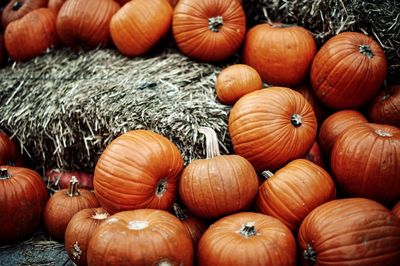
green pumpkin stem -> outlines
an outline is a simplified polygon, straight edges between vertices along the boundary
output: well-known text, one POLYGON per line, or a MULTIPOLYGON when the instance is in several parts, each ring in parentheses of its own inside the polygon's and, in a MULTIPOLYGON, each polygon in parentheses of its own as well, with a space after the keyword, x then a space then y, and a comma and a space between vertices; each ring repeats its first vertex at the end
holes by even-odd
POLYGON ((70 180, 68 190, 67 195, 71 197, 77 196, 81 195, 80 194, 78 190, 78 185, 79 183, 77 178, 75 177, 77 176, 72 176, 70 180))
POLYGON ((188 215, 185 214, 182 209, 179 205, 180 204, 174 203, 173 206, 174 211, 175 215, 179 220, 184 221, 188 219, 189 218, 188 215))
POLYGON ((223 17, 221 16, 218 16, 214 17, 208 18, 209 29, 213 32, 219 32, 220 28, 222 27, 224 23, 223 22, 223 17))
POLYGON ((273 176, 274 175, 271 171, 267 170, 264 171, 260 174, 267 180, 273 176))
POLYGON ((246 237, 250 237, 256 235, 257 233, 255 226, 255 222, 249 222, 245 224, 244 224, 239 231, 240 234, 246 237))
POLYGON ((17 1, 13 4, 12 9, 13 11, 17 11, 22 7, 22 3, 18 1, 17 1))
POLYGON ((208 127, 201 127, 197 130, 201 133, 205 135, 206 141, 206 158, 209 159, 214 158, 212 157, 220 156, 220 152, 219 148, 217 135, 213 129, 208 127))
POLYGON ((310 244, 307 244, 307 248, 303 251, 303 255, 304 259, 308 262, 309 265, 314 265, 316 261, 317 257, 317 254, 314 249, 310 244))
POLYGON ((0 180, 5 179, 9 179, 10 177, 9 173, 7 169, 8 168, 1 168, 0 171, 0 180))
POLYGON ((292 115, 291 118, 291 123, 294 125, 292 126, 298 127, 302 125, 302 116, 298 114, 296 114, 296 113, 292 115))
POLYGON ((359 48, 360 53, 366 56, 370 59, 374 57, 374 54, 369 45, 360 45, 359 48))

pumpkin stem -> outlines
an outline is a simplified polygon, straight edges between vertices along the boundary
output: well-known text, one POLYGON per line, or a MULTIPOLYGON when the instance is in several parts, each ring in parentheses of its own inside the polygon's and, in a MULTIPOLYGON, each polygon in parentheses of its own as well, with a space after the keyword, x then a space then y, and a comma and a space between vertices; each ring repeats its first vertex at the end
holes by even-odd
POLYGON ((92 219, 97 220, 103 220, 109 217, 109 214, 107 212, 99 213, 96 212, 95 215, 92 215, 92 219))
POLYGON ((81 195, 80 194, 78 190, 78 185, 79 183, 76 177, 77 176, 72 176, 70 180, 68 190, 67 195, 71 197, 77 196, 81 195))
POLYGON ((391 133, 386 131, 380 130, 382 129, 379 129, 375 130, 375 133, 382 137, 391 137, 394 135, 391 133))
POLYGON ((374 54, 369 45, 360 45, 359 48, 360 53, 366 56, 370 59, 374 57, 374 54))
POLYGON ((296 113, 292 115, 291 118, 291 123, 296 127, 298 127, 302 125, 302 116, 298 114, 297 115, 296 113))
POLYGON ((209 159, 218 156, 220 156, 220 152, 218 144, 218 140, 217 136, 215 132, 212 128, 206 127, 201 127, 197 130, 201 133, 205 135, 206 141, 206 158, 209 159))
POLYGON ((163 196, 166 191, 167 191, 168 183, 166 179, 161 179, 158 183, 156 187, 155 193, 158 198, 159 196, 159 198, 163 196))
POLYGON ((255 226, 255 222, 247 222, 246 224, 242 225, 242 226, 239 232, 242 235, 246 237, 250 237, 256 235, 257 233, 255 226))
POLYGON ((308 261, 308 263, 312 265, 315 264, 317 257, 317 255, 315 251, 311 245, 309 244, 307 244, 307 248, 303 251, 303 256, 306 261, 308 261))
POLYGON ((260 174, 267 180, 273 176, 274 175, 271 171, 267 170, 265 171, 264 171, 260 174))
POLYGON ((218 16, 214 17, 208 18, 209 28, 212 32, 219 32, 220 28, 222 27, 224 23, 223 22, 223 17, 221 16, 218 16))
POLYGON ((9 179, 10 177, 9 173, 7 169, 8 168, 1 168, 0 171, 0 180, 5 179, 9 179))
POLYGON ((18 1, 17 1, 13 4, 12 9, 13 11, 17 11, 18 10, 22 7, 22 3, 18 1))
POLYGON ((177 218, 182 221, 187 220, 189 218, 188 215, 185 214, 182 209, 179 205, 180 204, 174 203, 173 206, 174 211, 177 218))

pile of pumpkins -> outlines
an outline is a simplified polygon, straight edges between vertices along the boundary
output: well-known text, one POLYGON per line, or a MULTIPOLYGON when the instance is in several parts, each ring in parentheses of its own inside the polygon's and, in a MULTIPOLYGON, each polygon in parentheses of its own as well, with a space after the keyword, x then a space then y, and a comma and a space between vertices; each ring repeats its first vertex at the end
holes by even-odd
MULTIPOLYGON (((89 49, 112 42, 121 53, 127 56, 138 56, 146 53, 171 29, 179 50, 184 54, 200 61, 215 62, 227 59, 241 47, 243 64, 230 65, 220 72, 214 85, 219 102, 232 106, 229 116, 228 128, 233 148, 232 154, 221 155, 216 133, 211 127, 198 127, 198 132, 204 136, 206 158, 185 163, 176 145, 168 138, 150 130, 132 130, 117 137, 106 147, 96 164, 93 177, 85 173, 51 171, 46 174, 47 186, 55 193, 49 198, 44 179, 34 171, 23 167, 17 145, 4 133, 0 134, 0 243, 5 244, 25 239, 36 230, 42 218, 50 236, 63 242, 71 259, 77 265, 389 265, 399 265, 400 254, 400 86, 387 84, 382 91, 387 71, 387 62, 381 46, 371 38, 361 33, 347 32, 334 36, 319 49, 311 33, 300 26, 279 24, 260 24, 246 31, 245 16, 239 0, 180 0, 169 4, 167 0, 125 1, 101 0, 50 1, 47 8, 37 8, 5 27, 5 45, 12 60, 28 60, 61 41, 74 49, 89 49)), ((35 1, 10 1, 28 4, 35 1)), ((5 7, 2 24, 7 20, 5 7)))

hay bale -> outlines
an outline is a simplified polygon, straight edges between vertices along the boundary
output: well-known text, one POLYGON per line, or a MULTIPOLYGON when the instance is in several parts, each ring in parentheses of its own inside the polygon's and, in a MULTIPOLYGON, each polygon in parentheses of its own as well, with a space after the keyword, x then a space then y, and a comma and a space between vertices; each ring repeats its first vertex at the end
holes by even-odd
POLYGON ((389 83, 400 83, 400 1, 396 0, 318 0, 314 1, 302 0, 247 0, 245 3, 246 14, 250 25, 262 22, 280 22, 301 25, 313 32, 320 45, 334 35, 344 31, 355 31, 362 32, 371 36, 383 47, 388 58, 389 66, 389 70, 388 79, 389 83))
POLYGON ((0 126, 13 134, 18 140, 26 155, 35 159, 35 165, 46 169, 54 167, 92 171, 99 156, 107 144, 120 134, 133 129, 151 129, 171 139, 181 151, 186 162, 204 156, 202 136, 197 135, 197 126, 210 126, 216 130, 225 151, 229 149, 229 140, 227 134, 227 122, 229 107, 221 104, 216 99, 214 84, 216 76, 221 67, 193 61, 173 49, 168 49, 148 56, 129 59, 110 49, 95 50, 83 53, 72 53, 68 48, 54 51, 26 63, 17 63, 0 71, 0 84, 2 91, 0 98, 0 126))

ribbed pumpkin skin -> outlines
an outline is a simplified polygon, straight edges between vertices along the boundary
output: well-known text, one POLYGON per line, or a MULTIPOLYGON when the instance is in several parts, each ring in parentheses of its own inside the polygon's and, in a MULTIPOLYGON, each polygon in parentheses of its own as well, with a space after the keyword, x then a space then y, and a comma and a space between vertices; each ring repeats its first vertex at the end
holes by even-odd
MULTIPOLYGON (((297 241, 301 254, 304 256, 303 252, 307 250, 308 244, 316 253, 316 262, 311 264, 317 266, 328 266, 338 265, 358 266, 371 265, 377 266, 384 265, 397 265, 400 260, 400 220, 390 213, 390 211, 378 203, 367 199, 359 198, 350 198, 331 201, 320 206, 315 209, 306 217, 301 226, 298 234, 297 241)), ((302 260, 302 265, 310 265, 311 261, 302 260)))
POLYGON ((200 240, 197 252, 198 262, 198 266, 212 266, 216 265, 223 266, 235 265, 240 266, 252 265, 253 266, 264 265, 285 266, 296 265, 296 245, 294 237, 288 228, 276 218, 258 213, 243 212, 227 216, 219 220, 209 227, 200 240), (252 236, 247 237, 240 234, 240 228, 249 222, 254 224, 257 234, 252 236))
POLYGON ((207 159, 201 159, 193 161, 186 167, 182 173, 179 186, 180 197, 189 210, 198 216, 208 218, 213 218, 246 209, 251 204, 257 193, 258 185, 258 180, 257 175, 251 164, 247 160, 240 156, 236 155, 222 155, 207 159))
POLYGON ((270 170, 275 170, 281 167, 291 160, 298 158, 302 158, 307 154, 316 138, 317 124, 315 116, 311 106, 301 94, 288 88, 280 87, 271 87, 266 89, 255 91, 245 95, 234 105, 230 113, 229 120, 229 130, 235 153, 248 159, 257 171, 270 170), (291 117, 295 114, 302 116, 302 123, 299 127, 295 127, 291 122, 291 117))
POLYGON ((8 137, 5 133, 0 131, 0 166, 3 165, 14 165, 18 166, 23 165, 23 161, 19 152, 19 150, 15 142, 8 137))
POLYGON ((47 49, 57 44, 59 39, 57 34, 55 25, 56 23, 56 14, 48 8, 40 8, 32 11, 21 18, 10 23, 7 27, 5 33, 5 45, 10 58, 17 61, 26 61, 45 53, 47 49))
POLYGON ((96 195, 102 207, 112 214, 120 211, 127 210, 144 208, 163 209, 170 209, 176 197, 179 175, 183 168, 183 159, 177 147, 168 139, 163 136, 148 130, 134 130, 126 133, 113 140, 106 148, 100 157, 95 167, 94 180, 94 187, 96 195), (158 183, 166 181, 166 189, 162 194, 156 195, 158 183))
POLYGON ((387 69, 387 61, 383 49, 371 38, 361 33, 353 32, 343 32, 329 39, 321 48, 318 52, 313 61, 311 69, 311 82, 314 90, 323 103, 329 107, 336 109, 355 109, 360 107, 369 101, 378 91, 383 82, 386 77, 387 69), (374 55, 371 59, 360 52, 360 45, 368 45, 374 55))
POLYGON ((392 213, 397 217, 400 219, 400 200, 392 209, 392 213))
POLYGON ((371 122, 382 124, 387 124, 395 126, 400 128, 400 85, 395 85, 397 86, 393 86, 386 91, 383 91, 377 95, 369 107, 368 116, 371 122))
POLYGON ((334 183, 329 174, 321 167, 305 159, 298 159, 291 162, 279 170, 271 177, 266 180, 260 188, 257 196, 256 207, 259 212, 275 217, 284 223, 292 232, 296 232, 304 218, 315 208, 324 203, 336 198, 336 191, 334 183))
POLYGON ((174 216, 166 211, 149 209, 137 209, 139 210, 121 212, 109 217, 102 225, 97 228, 89 242, 88 255, 88 265, 94 265, 98 266, 107 265, 172 265, 176 266, 181 265, 193 265, 193 251, 192 240, 179 220, 174 216), (147 227, 140 229, 140 226, 147 223, 147 227))
POLYGON ((113 42, 121 53, 127 56, 137 56, 142 55, 149 51, 160 39, 168 33, 171 25, 173 9, 167 0, 149 0, 145 1, 139 0, 131 0, 122 7, 112 18, 110 24, 110 31, 113 42))
POLYGON ((49 9, 53 10, 56 13, 58 13, 62 6, 67 0, 48 0, 48 5, 47 5, 49 9))
MULTIPOLYGON (((47 5, 48 0, 11 0, 4 9, 1 15, 1 21, 3 29, 4 30, 5 30, 9 23, 16 20, 21 18, 30 12, 34 10, 42 7, 46 7, 47 5), (18 9, 14 10, 16 8, 12 8, 16 5, 17 1, 21 6, 18 9)), ((28 32, 27 29, 26 32, 28 32)))
POLYGON ((1 166, 1 168, 5 168, 9 172, 10 178, 8 179, 0 179, 0 236, 0 243, 4 244, 21 240, 30 236, 39 226, 41 218, 48 196, 47 190, 39 175, 34 171, 26 168, 6 166, 1 166))
POLYGON ((91 49, 101 45, 105 45, 110 39, 110 31, 109 26, 112 16, 117 12, 120 7, 118 3, 112 0, 67 0, 62 6, 58 13, 56 25, 57 31, 63 43, 74 49, 91 49))
POLYGON ((287 26, 280 24, 272 24, 262 23, 250 29, 246 36, 243 49, 243 57, 244 63, 256 69, 260 74, 263 80, 271 85, 278 86, 291 86, 300 84, 306 79, 313 59, 317 51, 316 43, 311 33, 303 27, 297 26, 287 26))
POLYGON ((319 125, 320 124, 321 124, 328 115, 330 111, 326 108, 315 94, 310 85, 306 84, 303 84, 292 88, 302 94, 311 105, 313 108, 316 117, 319 125))
POLYGON ((321 125, 319 129, 318 138, 318 142, 321 148, 325 155, 330 156, 333 146, 340 135, 347 129, 353 125, 360 124, 368 122, 362 113, 354 110, 343 110, 334 113, 327 117, 321 125))
POLYGON ((382 203, 394 203, 398 201, 400 197, 400 129, 389 125, 370 124, 366 124, 354 125, 341 135, 336 142, 332 151, 331 158, 331 164, 332 172, 341 190, 352 197, 362 197, 372 199, 382 203), (380 136, 380 131, 391 136, 380 136))
POLYGON ((201 1, 191 0, 180 0, 174 9, 173 22, 173 34, 176 42, 182 53, 188 56, 201 61, 215 62, 224 60, 231 56, 238 49, 241 44, 246 32, 246 21, 245 14, 242 7, 237 1, 231 0, 205 0, 201 1), (221 16, 223 20, 223 24, 218 31, 214 32, 209 29, 209 19, 221 16))
POLYGON ((257 71, 253 68, 247 65, 241 64, 234 64, 222 70, 219 74, 216 81, 216 93, 218 98, 221 103, 233 105, 239 98, 246 94, 255 90, 262 89, 263 83, 261 78, 257 71))
POLYGON ((65 232, 65 247, 69 257, 76 265, 80 266, 87 265, 87 250, 90 239, 93 233, 105 220, 110 215, 102 208, 88 208, 80 211, 75 214, 69 222, 65 232))

